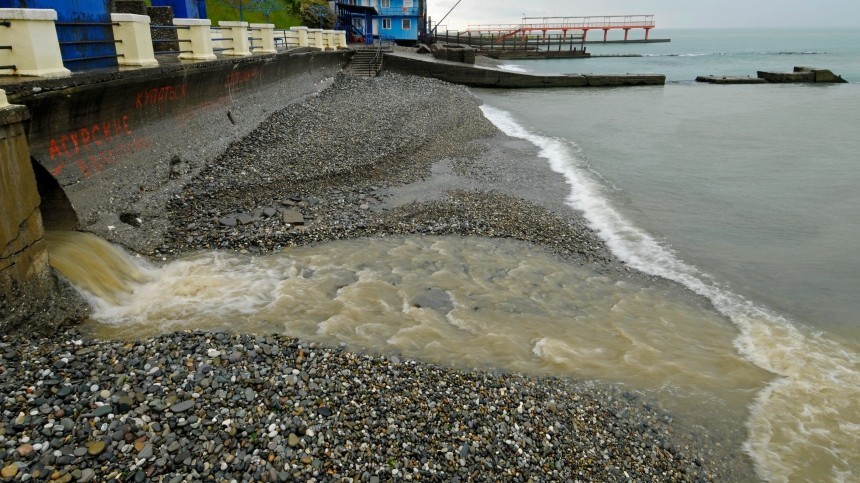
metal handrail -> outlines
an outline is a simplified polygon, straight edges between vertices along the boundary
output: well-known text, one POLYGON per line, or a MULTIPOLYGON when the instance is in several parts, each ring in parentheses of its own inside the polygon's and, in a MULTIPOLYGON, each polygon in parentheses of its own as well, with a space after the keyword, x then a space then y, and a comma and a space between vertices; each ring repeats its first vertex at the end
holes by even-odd
POLYGON ((69 58, 64 58, 63 61, 64 63, 69 62, 74 62, 105 59, 111 58, 124 57, 124 54, 115 54, 113 55, 93 56, 89 57, 69 58))
POLYGON ((91 44, 102 44, 121 43, 124 41, 120 40, 78 40, 76 41, 66 41, 58 42, 60 46, 65 45, 70 45, 91 44))
POLYGON ((119 23, 111 22, 55 22, 54 25, 62 27, 85 26, 112 26, 119 25, 119 23))

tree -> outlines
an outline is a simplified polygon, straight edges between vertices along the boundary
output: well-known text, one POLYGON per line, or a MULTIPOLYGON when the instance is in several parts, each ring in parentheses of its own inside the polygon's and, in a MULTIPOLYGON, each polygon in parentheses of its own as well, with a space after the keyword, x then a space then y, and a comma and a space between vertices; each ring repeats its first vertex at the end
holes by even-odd
POLYGON ((300 0, 298 6, 298 14, 304 25, 311 27, 316 27, 326 29, 330 29, 334 28, 335 16, 329 6, 327 1, 323 0, 300 0))
MULTIPOLYGON (((285 2, 272 0, 215 0, 215 2, 234 9, 238 11, 240 21, 244 21, 244 12, 249 11, 261 11, 266 17, 267 24, 269 16, 272 12, 280 10, 286 10, 285 2)), ((287 4, 291 5, 292 8, 295 8, 294 0, 287 0, 287 4)))
POLYGON ((266 16, 266 23, 269 23, 269 18, 272 12, 281 10, 285 10, 284 5, 277 2, 273 0, 260 0, 257 9, 266 16))

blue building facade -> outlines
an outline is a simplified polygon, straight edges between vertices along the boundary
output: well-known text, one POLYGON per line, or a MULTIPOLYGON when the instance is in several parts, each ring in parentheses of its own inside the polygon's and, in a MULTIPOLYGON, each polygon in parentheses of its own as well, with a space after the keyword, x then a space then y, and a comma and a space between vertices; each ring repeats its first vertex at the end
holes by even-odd
POLYGON ((350 32, 353 41, 363 41, 367 43, 372 43, 373 39, 390 40, 403 45, 413 45, 423 38, 427 32, 427 5, 426 0, 344 0, 332 2, 337 19, 337 28, 350 32))

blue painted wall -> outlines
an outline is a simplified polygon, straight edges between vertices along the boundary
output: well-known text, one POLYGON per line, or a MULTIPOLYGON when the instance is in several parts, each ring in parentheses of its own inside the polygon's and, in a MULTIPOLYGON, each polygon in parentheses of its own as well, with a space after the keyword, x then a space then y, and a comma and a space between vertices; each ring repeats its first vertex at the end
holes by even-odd
MULTIPOLYGON (((383 0, 372 0, 364 2, 354 2, 360 5, 373 7, 380 13, 372 19, 377 23, 371 35, 384 39, 403 41, 417 41, 426 12, 421 10, 426 8, 426 2, 422 0, 412 0, 411 5, 404 7, 404 0, 391 0, 383 7, 383 0), (387 19, 390 23, 390 28, 383 28, 383 23, 387 19), (403 20, 409 20, 408 28, 403 29, 403 20)), ((369 30, 369 24, 364 27, 369 30)), ((341 0, 346 3, 350 0, 341 0)))
POLYGON ((379 19, 379 30, 378 34, 384 38, 392 38, 396 40, 418 40, 418 28, 422 13, 419 8, 419 0, 412 0, 412 6, 404 7, 404 0, 390 0, 388 6, 383 6, 383 0, 375 0, 374 5, 380 14, 377 18, 379 19), (390 19, 391 25, 390 29, 383 29, 383 19, 390 19), (403 19, 409 20, 409 28, 403 29, 403 19))
POLYGON ((76 26, 56 25, 64 66, 72 71, 117 66, 116 52, 107 0, 0 0, 0 7, 14 8, 52 9, 57 11, 57 23, 104 23, 99 26, 76 26))

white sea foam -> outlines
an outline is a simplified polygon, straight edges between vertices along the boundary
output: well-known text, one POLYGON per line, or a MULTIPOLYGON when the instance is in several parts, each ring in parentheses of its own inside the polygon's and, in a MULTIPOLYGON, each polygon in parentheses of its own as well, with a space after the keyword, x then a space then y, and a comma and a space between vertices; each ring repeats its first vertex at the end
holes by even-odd
POLYGON ((820 55, 827 54, 827 52, 807 51, 756 51, 752 52, 708 52, 686 53, 658 53, 654 54, 650 53, 642 54, 642 57, 700 57, 723 56, 737 57, 738 56, 757 56, 780 55, 820 55))
POLYGON ((530 72, 530 70, 520 65, 512 64, 503 64, 498 66, 499 69, 512 72, 518 72, 525 73, 530 72))
MULTIPOLYGON (((706 274, 680 260, 673 251, 630 222, 613 207, 572 143, 532 133, 520 124, 507 112, 485 105, 482 109, 486 117, 507 135, 529 141, 539 148, 541 157, 547 159, 552 169, 565 177, 572 188, 567 200, 572 207, 583 212, 586 219, 619 258, 638 270, 679 282, 695 292, 708 298, 718 310, 731 319, 741 332, 734 344, 743 357, 777 376, 757 397, 747 424, 749 436, 744 448, 754 459, 759 476, 770 481, 810 481, 828 478, 833 481, 846 481, 860 477, 854 463, 860 459, 860 425, 860 348, 846 346, 791 322, 723 287, 706 274)), ((545 353, 547 341, 539 341, 534 350, 545 353)))

